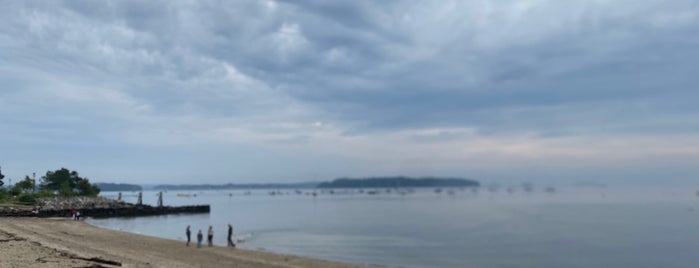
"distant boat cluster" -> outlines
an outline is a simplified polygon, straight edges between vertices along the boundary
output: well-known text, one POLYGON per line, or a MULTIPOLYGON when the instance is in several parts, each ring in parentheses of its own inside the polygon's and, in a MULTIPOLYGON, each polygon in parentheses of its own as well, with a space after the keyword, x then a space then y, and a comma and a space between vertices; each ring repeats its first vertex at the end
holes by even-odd
MULTIPOLYGON (((454 178, 424 178, 390 177, 383 177, 379 178, 355 179, 337 179, 331 182, 321 183, 311 187, 307 184, 250 184, 248 189, 232 188, 223 187, 232 185, 222 185, 217 189, 211 189, 212 185, 182 186, 174 186, 174 190, 197 190, 201 191, 214 190, 218 192, 232 190, 242 191, 244 196, 265 194, 271 196, 291 195, 316 197, 322 195, 395 195, 404 196, 419 192, 423 194, 431 192, 437 195, 447 195, 452 196, 467 193, 476 194, 482 191, 493 193, 503 191, 509 194, 513 194, 517 192, 530 193, 537 191, 548 193, 556 193, 556 188, 549 186, 538 189, 531 183, 524 183, 517 185, 502 186, 497 184, 490 184, 483 186, 478 182, 473 180, 454 178), (288 188, 293 185, 302 187, 296 188, 288 188)), ((197 197, 197 193, 187 192, 179 192, 176 197, 188 198, 197 197)), ((232 197, 235 192, 231 191, 224 194, 232 197)), ((162 186, 158 188, 167 192, 166 186, 162 186)))
MULTIPOLYGON (((505 187, 495 184, 491 184, 486 187, 486 189, 490 192, 497 192, 501 190, 502 189, 508 193, 511 194, 519 191, 527 193, 535 192, 536 190, 535 186, 533 184, 529 183, 524 183, 518 186, 503 186, 505 187)), ((548 193, 552 193, 556 192, 556 188, 550 186, 542 188, 542 191, 548 193)))
MULTIPOLYGON (((437 195, 457 195, 461 193, 469 193, 476 194, 482 191, 486 191, 492 193, 503 191, 509 194, 513 194, 518 192, 529 193, 536 192, 537 188, 530 184, 525 184, 518 186, 501 186, 492 184, 485 187, 421 187, 415 188, 411 187, 375 188, 324 188, 302 189, 282 189, 266 190, 262 189, 252 190, 246 190, 241 193, 236 194, 229 192, 225 194, 229 196, 240 195, 244 196, 265 194, 271 196, 289 196, 293 195, 298 196, 307 196, 314 197, 322 195, 398 195, 403 196, 413 194, 417 192, 426 193, 432 192, 437 195)), ((191 193, 179 192, 177 196, 186 198, 193 197, 197 197, 197 193, 191 193)), ((556 193, 555 187, 544 187, 539 191, 546 193, 556 193)))

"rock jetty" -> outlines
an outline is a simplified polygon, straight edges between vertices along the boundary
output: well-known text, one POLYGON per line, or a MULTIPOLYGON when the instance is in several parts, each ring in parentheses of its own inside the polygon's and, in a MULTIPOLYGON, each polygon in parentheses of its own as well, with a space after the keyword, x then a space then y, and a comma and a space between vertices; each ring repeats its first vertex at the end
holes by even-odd
POLYGON ((34 206, 18 205, 0 205, 0 217, 33 217, 37 216, 36 212, 36 208, 34 206))
POLYGON ((6 206, 0 207, 0 216, 23 217, 63 217, 70 216, 72 210, 79 210, 82 216, 91 217, 119 217, 157 215, 185 213, 210 213, 210 205, 176 206, 155 206, 134 204, 102 197, 50 197, 38 199, 35 206, 6 206))
POLYGON ((65 210, 80 209, 115 208, 132 208, 136 205, 121 201, 110 199, 103 197, 86 197, 83 196, 79 197, 72 197, 68 198, 64 197, 50 197, 37 199, 37 206, 41 208, 41 210, 65 210))

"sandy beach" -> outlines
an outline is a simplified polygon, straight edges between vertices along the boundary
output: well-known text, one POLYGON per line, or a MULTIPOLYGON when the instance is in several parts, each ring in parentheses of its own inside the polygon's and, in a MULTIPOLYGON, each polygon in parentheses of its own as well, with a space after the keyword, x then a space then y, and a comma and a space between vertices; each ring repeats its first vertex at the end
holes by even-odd
POLYGON ((293 256, 257 251, 219 247, 204 247, 198 250, 195 245, 186 246, 182 241, 164 239, 98 228, 85 223, 63 218, 0 218, 0 267, 330 267, 358 267, 353 265, 293 256))

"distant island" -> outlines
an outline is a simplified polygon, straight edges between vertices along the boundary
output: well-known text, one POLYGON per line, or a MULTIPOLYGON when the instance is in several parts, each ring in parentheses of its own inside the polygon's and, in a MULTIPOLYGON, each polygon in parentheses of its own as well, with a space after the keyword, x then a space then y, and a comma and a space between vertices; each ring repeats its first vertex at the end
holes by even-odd
POLYGON ((325 182, 321 183, 316 187, 321 188, 388 188, 411 187, 479 187, 480 183, 474 180, 459 178, 436 178, 432 177, 414 178, 398 176, 399 177, 384 177, 362 178, 355 179, 351 178, 342 178, 336 179, 331 182, 325 182))
POLYGON ((102 191, 142 191, 142 187, 139 185, 132 184, 118 183, 93 183, 102 191))
POLYGON ((460 178, 444 178, 430 177, 414 178, 399 176, 393 177, 348 178, 339 178, 329 182, 274 183, 258 184, 235 184, 231 183, 223 184, 188 184, 176 185, 172 184, 156 185, 151 188, 154 190, 221 190, 242 189, 246 190, 255 189, 298 189, 321 188, 388 188, 411 187, 479 187, 480 183, 475 180, 460 178))

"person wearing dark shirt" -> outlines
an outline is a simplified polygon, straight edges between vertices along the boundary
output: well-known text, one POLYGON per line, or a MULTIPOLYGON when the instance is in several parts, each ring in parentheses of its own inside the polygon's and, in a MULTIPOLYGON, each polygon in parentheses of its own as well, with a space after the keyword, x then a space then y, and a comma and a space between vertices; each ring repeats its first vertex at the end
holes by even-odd
POLYGON ((201 248, 202 246, 203 235, 201 229, 198 231, 197 238, 197 248, 201 248))
POLYGON ((208 241, 208 246, 211 247, 213 246, 213 238, 214 232, 212 226, 209 226, 207 239, 208 241))
POLYGON ((230 247, 235 247, 235 244, 232 239, 233 233, 233 228, 231 224, 228 224, 228 237, 227 235, 228 245, 230 247))
POLYGON ((186 228, 186 233, 187 241, 186 246, 189 246, 191 239, 191 233, 190 226, 189 224, 186 228))

